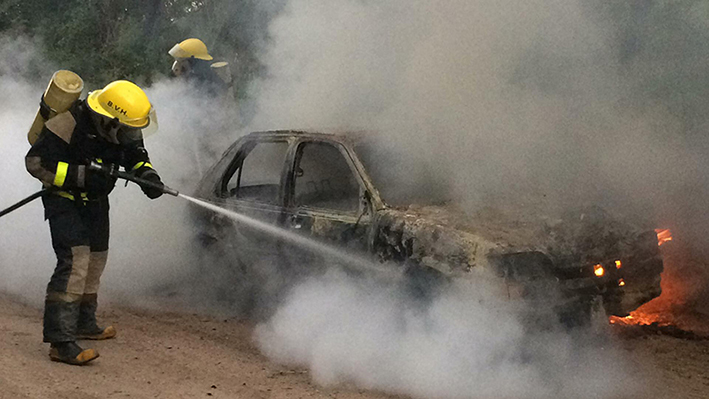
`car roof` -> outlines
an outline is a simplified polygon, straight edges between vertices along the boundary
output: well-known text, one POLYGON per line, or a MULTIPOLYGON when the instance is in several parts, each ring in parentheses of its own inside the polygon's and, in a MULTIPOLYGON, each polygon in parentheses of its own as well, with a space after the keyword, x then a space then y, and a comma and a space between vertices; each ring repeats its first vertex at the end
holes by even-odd
POLYGON ((372 132, 360 130, 331 130, 318 131, 304 130, 282 130, 260 131, 250 133, 244 137, 271 137, 278 138, 299 137, 317 139, 325 139, 337 141, 346 141, 357 142, 368 136, 372 135, 372 132))

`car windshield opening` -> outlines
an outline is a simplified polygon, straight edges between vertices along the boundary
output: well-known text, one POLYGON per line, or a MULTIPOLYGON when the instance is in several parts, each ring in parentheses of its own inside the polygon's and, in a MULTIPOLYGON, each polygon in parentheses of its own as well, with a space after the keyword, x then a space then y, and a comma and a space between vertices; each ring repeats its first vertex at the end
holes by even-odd
POLYGON ((375 140, 370 139, 361 141, 355 144, 355 149, 367 172, 385 202, 393 206, 406 206, 411 204, 428 205, 439 204, 449 201, 451 197, 450 188, 448 184, 435 169, 435 166, 403 149, 388 146, 375 140))
POLYGON ((282 173, 284 167, 286 154, 288 149, 288 143, 284 141, 278 142, 261 142, 256 144, 245 154, 237 154, 243 159, 228 179, 226 197, 231 198, 254 201, 269 204, 278 204, 282 173))

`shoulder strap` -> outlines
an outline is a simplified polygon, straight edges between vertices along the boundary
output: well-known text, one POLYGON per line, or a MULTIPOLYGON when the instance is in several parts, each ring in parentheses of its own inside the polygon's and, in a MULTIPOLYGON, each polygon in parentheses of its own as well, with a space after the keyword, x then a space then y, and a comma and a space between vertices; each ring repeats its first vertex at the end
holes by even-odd
POLYGON ((74 129, 76 126, 76 121, 71 113, 67 111, 59 114, 55 116, 49 120, 45 123, 46 128, 67 143, 70 143, 74 129))

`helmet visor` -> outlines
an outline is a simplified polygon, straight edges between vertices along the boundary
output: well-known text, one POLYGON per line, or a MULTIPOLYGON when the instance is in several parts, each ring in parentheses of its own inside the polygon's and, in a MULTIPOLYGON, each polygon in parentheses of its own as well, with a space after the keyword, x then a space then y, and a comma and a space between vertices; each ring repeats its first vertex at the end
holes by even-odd
POLYGON ((159 125, 158 120, 157 113, 154 107, 151 106, 150 111, 148 115, 148 125, 142 128, 142 138, 150 136, 157 133, 159 125))
POLYGON ((121 123, 118 132, 117 138, 120 143, 128 143, 128 142, 141 140, 154 134, 158 131, 158 123, 157 114, 152 105, 147 118, 148 122, 146 126, 139 128, 134 127, 121 123))
POLYGON ((176 44, 169 50, 168 54, 172 56, 173 58, 178 59, 190 58, 191 55, 182 48, 179 43, 177 44, 176 44))

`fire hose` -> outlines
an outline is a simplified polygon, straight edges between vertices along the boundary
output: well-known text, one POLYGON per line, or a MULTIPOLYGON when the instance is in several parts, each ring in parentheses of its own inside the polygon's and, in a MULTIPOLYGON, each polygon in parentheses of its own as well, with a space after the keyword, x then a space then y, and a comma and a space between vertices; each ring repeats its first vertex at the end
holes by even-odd
POLYGON ((40 197, 53 189, 49 188, 45 188, 33 194, 11 206, 1 211, 0 212, 0 217, 1 217, 27 204, 35 199, 40 197))
POLYGON ((104 165, 92 161, 89 165, 90 170, 101 172, 109 176, 119 178, 133 182, 143 187, 153 188, 161 191, 166 194, 176 196, 180 195, 178 191, 170 188, 161 183, 158 183, 144 179, 139 178, 129 173, 119 171, 115 166, 104 165))
MULTIPOLYGON (((109 176, 118 178, 133 182, 141 186, 153 188, 159 190, 164 193, 175 196, 179 195, 178 191, 170 188, 161 183, 158 183, 144 179, 139 178, 129 173, 119 171, 116 167, 112 166, 104 165, 94 162, 89 163, 89 169, 95 171, 103 173, 109 176)), ((1 211, 0 212, 0 217, 5 215, 29 203, 35 199, 47 194, 55 190, 54 186, 40 190, 11 206, 1 211)))

